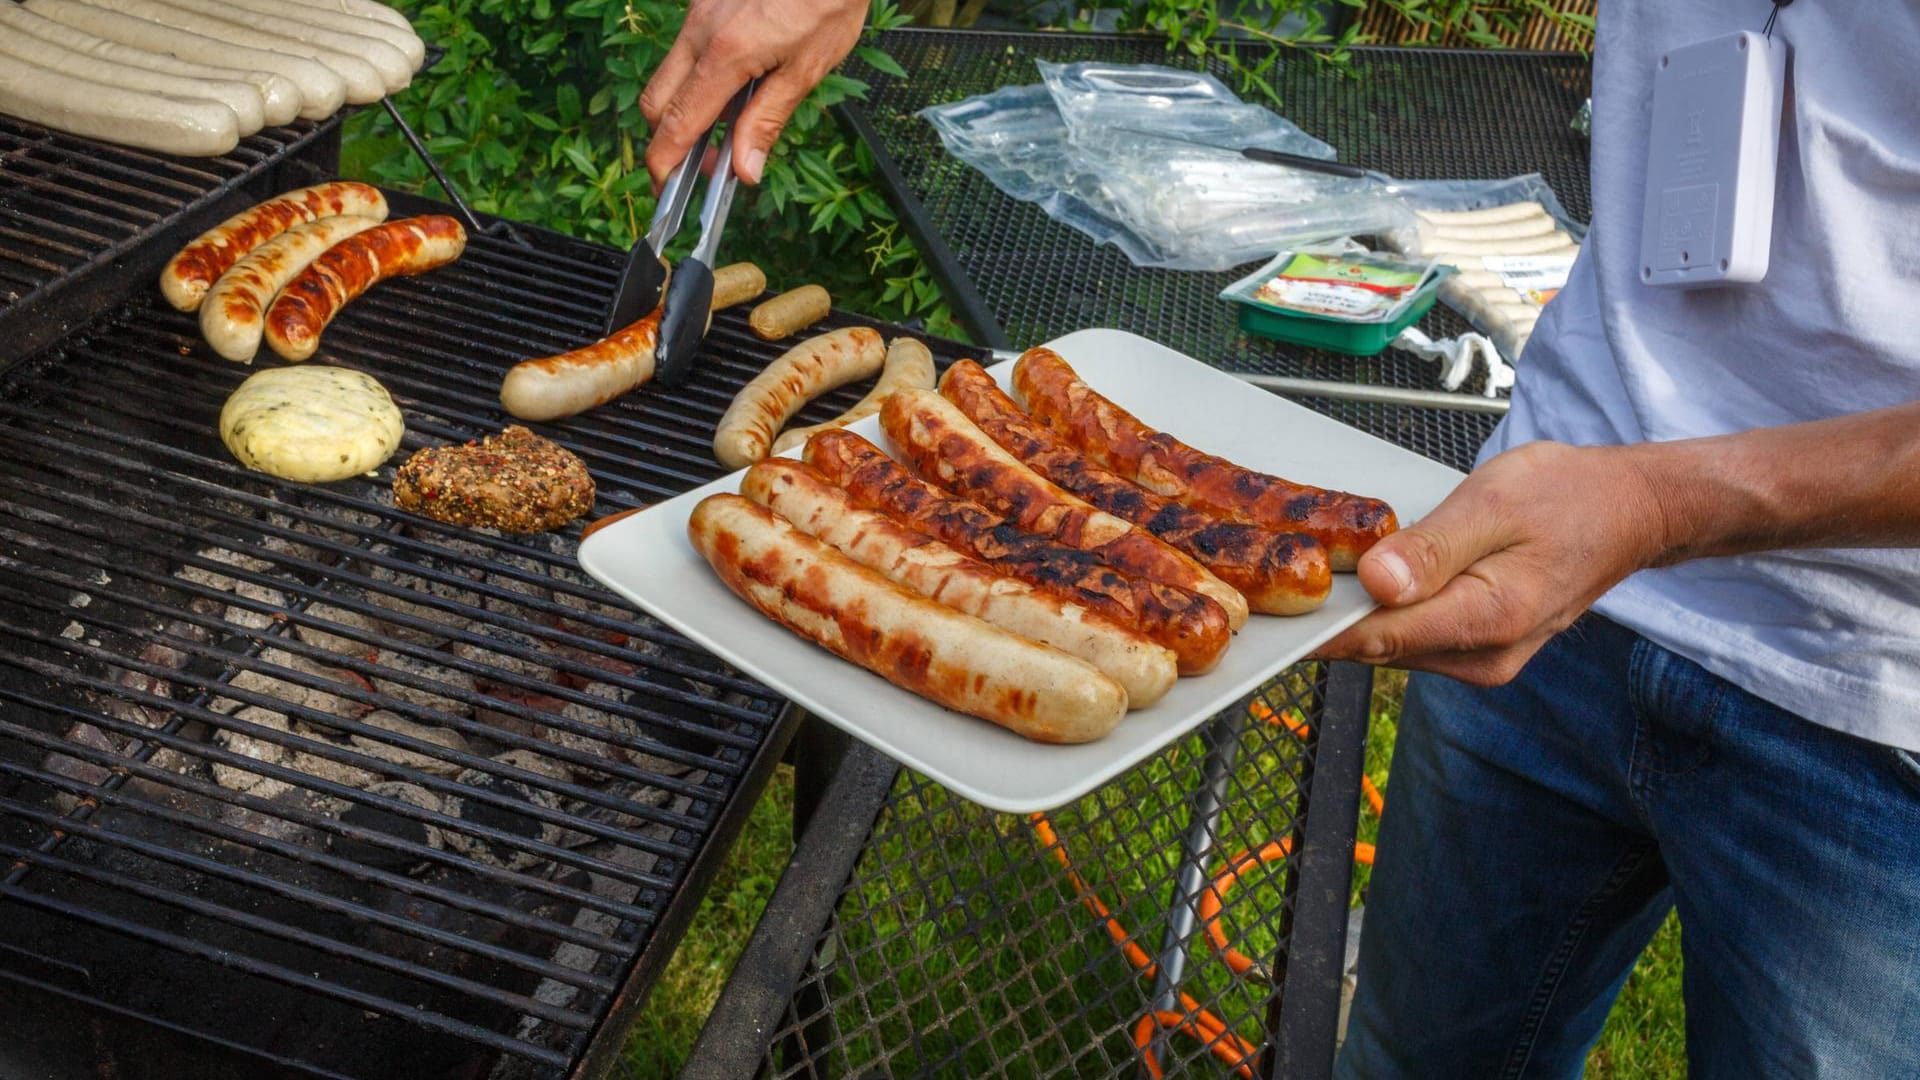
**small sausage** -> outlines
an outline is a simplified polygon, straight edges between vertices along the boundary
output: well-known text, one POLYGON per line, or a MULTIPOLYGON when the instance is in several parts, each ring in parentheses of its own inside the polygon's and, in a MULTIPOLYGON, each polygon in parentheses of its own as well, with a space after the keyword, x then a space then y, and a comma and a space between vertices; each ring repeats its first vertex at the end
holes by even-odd
POLYGON ((728 468, 742 468, 768 456, 775 434, 809 400, 842 385, 872 376, 882 365, 885 356, 884 341, 878 332, 866 327, 847 327, 814 337, 790 349, 740 390, 717 425, 714 442, 715 457, 728 468))
POLYGON ((1039 590, 878 511, 857 506, 848 494, 812 467, 790 459, 768 459, 750 468, 742 479, 741 493, 865 566, 922 595, 1019 635, 1046 644, 1088 661, 1126 689, 1130 709, 1145 708, 1166 693, 1178 675, 1174 653, 1076 603, 1039 590))
POLYGON ((997 443, 1043 476, 1100 509, 1127 520, 1186 552, 1244 596, 1252 609, 1265 614, 1295 615, 1318 608, 1330 593, 1331 573, 1325 550, 1310 536, 1296 532, 1276 532, 1245 524, 1219 521, 1151 492, 1099 466, 1020 411, 1014 402, 978 364, 966 359, 950 367, 941 381, 941 392, 997 443))
POLYGON ((1419 217, 1434 224, 1461 225, 1495 224, 1519 220, 1535 216, 1546 216, 1546 211, 1540 202, 1530 200, 1494 207, 1463 211, 1448 211, 1426 210, 1416 211, 1419 217))
POLYGON ((251 363, 262 340, 267 305, 289 282, 331 246, 380 223, 379 217, 345 215, 321 218, 294 227, 258 247, 223 274, 199 304, 199 321, 203 336, 216 353, 232 362, 251 363))
MULTIPOLYGON (((1446 250, 1426 252, 1422 256, 1438 263, 1452 266, 1464 273, 1480 273, 1485 271, 1484 257, 1520 254, 1507 250, 1482 254, 1446 250)), ((1580 249, 1578 245, 1568 242, 1547 250, 1525 253, 1534 257, 1545 257, 1562 256, 1570 258, 1576 257, 1580 249)))
POLYGON ((0 52, 0 113, 67 133, 161 153, 192 156, 213 156, 228 153, 239 143, 239 124, 233 110, 216 101, 180 99, 131 90, 69 75, 0 52))
POLYGON ((710 311, 716 311, 739 304, 758 296, 765 291, 767 284, 765 274, 758 266, 750 262, 738 262, 715 270, 710 311))
POLYGON ((378 190, 360 182, 337 181, 294 190, 230 217, 183 248, 163 268, 160 280, 161 291, 171 305, 182 311, 196 311, 208 289, 236 262, 266 241, 297 225, 327 216, 356 215, 384 218, 387 213, 386 201, 378 190))
POLYGON ((501 384, 500 400, 508 413, 523 420, 546 421, 577 415, 621 396, 652 379, 660 310, 656 309, 638 321, 593 344, 566 353, 523 361, 509 371, 501 384))
POLYGON ((274 72, 288 80, 301 92, 300 117, 319 120, 332 116, 346 100, 345 82, 332 69, 314 59, 261 48, 253 48, 203 34, 187 31, 126 12, 76 0, 27 0, 28 10, 52 20, 126 46, 162 53, 181 60, 210 65, 274 72))
POLYGON ((881 511, 900 522, 980 558, 1001 571, 1058 596, 1080 604, 1174 651, 1180 675, 1198 675, 1212 669, 1229 646, 1232 634, 1225 611, 1209 597, 1123 574, 1091 554, 1024 531, 977 503, 954 496, 919 479, 867 440, 842 428, 818 433, 806 443, 805 461, 847 491, 857 504, 881 511))
POLYGON ((1066 362, 1048 349, 1031 349, 1020 358, 1014 369, 1015 386, 1029 414, 1100 464, 1155 492, 1200 512, 1277 531, 1301 531, 1312 535, 1325 547, 1334 571, 1352 570, 1360 555, 1381 537, 1398 529, 1393 509, 1380 500, 1300 484, 1241 467, 1225 459, 1196 450, 1167 433, 1155 431, 1081 381, 1066 362))
POLYGON ((283 358, 292 361, 306 360, 318 349, 320 334, 345 305, 374 284, 386 278, 418 274, 449 263, 463 253, 467 235, 458 221, 445 215, 427 215, 384 223, 344 240, 327 250, 291 281, 269 307, 265 318, 265 337, 270 347, 283 358))
POLYGON ((689 516, 688 538, 730 590, 777 623, 909 691, 951 709, 994 722, 1037 742, 1084 743, 1107 735, 1127 711, 1125 690, 1085 661, 1015 635, 906 590, 739 495, 715 494, 703 499, 689 516))
POLYGON ((1243 626, 1249 611, 1247 599, 1190 558, 1146 531, 1093 507, 1038 475, 986 435, 951 402, 931 391, 905 390, 894 395, 881 408, 882 427, 897 450, 926 478, 1002 513, 1025 530, 1092 553, 1121 572, 1209 597, 1223 607, 1234 630, 1243 626))
POLYGON ((806 285, 788 291, 763 302, 754 308, 748 318, 749 325, 755 334, 766 340, 778 340, 792 335, 826 317, 831 308, 831 300, 827 291, 819 285, 806 285))
POLYGON ((913 338, 895 338, 888 346, 884 365, 876 385, 862 400, 838 417, 820 424, 785 430, 773 444, 772 452, 778 455, 801 445, 815 432, 847 426, 878 412, 886 399, 898 390, 909 388, 930 389, 935 385, 934 363, 931 353, 924 344, 913 338))

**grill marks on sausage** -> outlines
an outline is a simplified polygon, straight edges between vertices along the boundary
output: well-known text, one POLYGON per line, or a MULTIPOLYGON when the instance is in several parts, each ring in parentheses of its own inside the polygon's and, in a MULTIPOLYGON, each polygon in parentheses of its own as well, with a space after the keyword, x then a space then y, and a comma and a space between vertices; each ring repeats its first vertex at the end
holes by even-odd
POLYGON ((1152 429, 1086 385, 1058 355, 1044 349, 1032 349, 1015 366, 1015 382, 1032 418, 1098 463, 1194 510, 1277 531, 1305 530, 1327 548, 1334 570, 1351 569, 1360 555, 1377 540, 1398 528, 1392 508, 1380 500, 1298 483, 1248 469, 1193 448, 1169 434, 1152 429))
POLYGON ((365 211, 373 206, 385 207, 384 197, 372 186, 347 180, 301 189, 267 201, 228 220, 183 249, 168 264, 166 273, 175 278, 184 293, 196 297, 203 294, 225 271, 254 248, 294 226, 323 217, 365 211))
POLYGON ((266 335, 282 356, 310 355, 318 335, 348 302, 385 277, 418 274, 452 261, 464 247, 465 231, 456 219, 443 215, 424 216, 387 222, 346 238, 324 252, 288 284, 266 313, 266 335))

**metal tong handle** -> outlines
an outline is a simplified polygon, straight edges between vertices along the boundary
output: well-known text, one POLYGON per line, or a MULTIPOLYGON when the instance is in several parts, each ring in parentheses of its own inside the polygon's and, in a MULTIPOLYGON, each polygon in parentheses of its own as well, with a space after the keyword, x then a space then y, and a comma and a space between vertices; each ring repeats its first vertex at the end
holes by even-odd
POLYGON ((732 168, 737 121, 758 82, 751 79, 733 98, 719 120, 728 124, 701 210, 699 239, 689 257, 681 263, 668 282, 655 349, 655 379, 665 385, 677 385, 689 374, 695 354, 710 324, 713 281, 712 268, 737 184, 732 168))

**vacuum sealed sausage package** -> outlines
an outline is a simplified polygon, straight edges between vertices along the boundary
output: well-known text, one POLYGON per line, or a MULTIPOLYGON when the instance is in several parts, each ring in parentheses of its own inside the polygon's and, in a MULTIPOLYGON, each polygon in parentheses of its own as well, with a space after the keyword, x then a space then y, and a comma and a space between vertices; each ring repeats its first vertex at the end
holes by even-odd
POLYGON ((1035 203, 1057 220, 1122 249, 1139 266, 1216 271, 1270 256, 1281 248, 1342 236, 1371 234, 1406 225, 1410 218, 1399 201, 1372 181, 1333 177, 1249 160, 1238 152, 1249 145, 1320 158, 1333 158, 1334 149, 1268 109, 1243 103, 1213 76, 1153 65, 1041 64, 1041 86, 1015 87, 923 110, 951 154, 981 171, 1009 196, 1035 203))

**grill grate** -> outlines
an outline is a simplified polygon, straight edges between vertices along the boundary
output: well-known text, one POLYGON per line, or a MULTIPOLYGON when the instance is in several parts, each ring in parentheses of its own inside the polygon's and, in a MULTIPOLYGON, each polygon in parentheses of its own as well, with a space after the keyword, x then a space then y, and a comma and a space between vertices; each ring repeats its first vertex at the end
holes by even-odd
MULTIPOLYGON (((1088 35, 897 31, 886 34, 882 45, 908 72, 941 74, 902 79, 863 69, 873 87, 866 102, 846 106, 855 125, 897 170, 883 180, 920 206, 920 244, 942 278, 941 283, 967 330, 988 343, 1024 347, 1080 328, 1106 326, 1131 331, 1225 368, 1277 375, 1427 388, 1438 387, 1435 366, 1396 351, 1362 359, 1265 341, 1242 334, 1217 293, 1249 268, 1213 273, 1142 270, 1112 246, 1103 246, 995 189, 981 174, 946 154, 931 126, 913 114, 924 107, 1039 79, 1035 59, 1193 65, 1198 61, 1147 38, 1088 35)), ((1340 149, 1342 159, 1406 178, 1497 178, 1542 172, 1570 213, 1583 219, 1590 213, 1587 144, 1567 126, 1588 91, 1589 67, 1577 56, 1459 51, 1357 49, 1351 78, 1331 71, 1304 52, 1283 58, 1273 73, 1279 112, 1340 149)), ((1303 399, 1309 406, 1458 468, 1467 468, 1497 420, 1496 416, 1303 399)), ((1436 336, 1451 336, 1468 328, 1451 310, 1437 306, 1421 327, 1436 336)), ((1265 58, 1265 46, 1243 46, 1249 65, 1265 58)), ((1233 86, 1233 75, 1211 59, 1210 71, 1233 86)))
MULTIPOLYGON (((751 804, 784 736, 782 703, 677 635, 631 612, 576 568, 577 529, 528 539, 468 532, 394 510, 387 490, 393 465, 414 449, 499 429, 498 379, 508 364, 593 337, 619 266, 619 254, 523 229, 514 240, 475 235, 460 262, 427 276, 386 283, 352 304, 325 336, 324 359, 375 374, 408 415, 403 450, 374 477, 319 487, 285 484, 239 467, 218 442, 217 411, 249 370, 217 359, 198 341, 195 321, 142 294, 63 344, 0 375, 0 901, 0 998, 26 1018, 66 998, 235 1051, 235 1076, 255 1076, 260 1062, 314 1077, 557 1076, 577 1064, 670 918, 728 820, 751 804)), ((646 391, 583 418, 537 429, 582 454, 600 487, 595 516, 655 501, 717 476, 710 431, 736 389, 781 350, 750 335, 738 313, 718 317, 700 373, 678 392, 646 391)), ((807 416, 823 418, 857 398, 857 387, 814 404, 807 416)), ((395 216, 437 206, 396 194, 395 216)))

